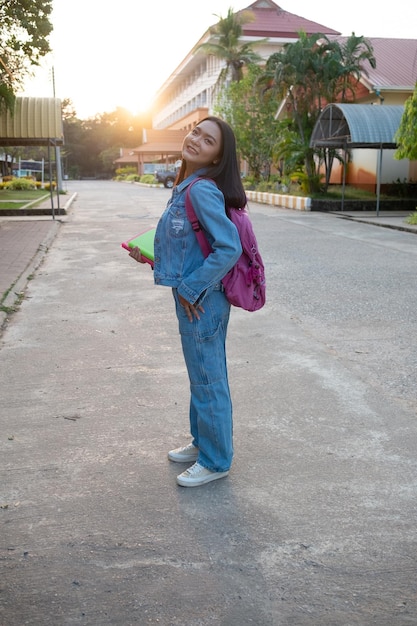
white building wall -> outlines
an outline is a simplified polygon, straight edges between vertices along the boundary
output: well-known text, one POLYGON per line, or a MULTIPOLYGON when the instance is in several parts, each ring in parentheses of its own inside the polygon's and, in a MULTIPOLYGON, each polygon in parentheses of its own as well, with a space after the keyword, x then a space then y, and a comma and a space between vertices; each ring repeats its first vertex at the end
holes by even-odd
MULTIPOLYGON (((409 171, 410 163, 408 159, 398 160, 394 158, 395 149, 383 149, 382 153, 381 184, 389 184, 399 179, 401 182, 409 178, 409 171)), ((378 149, 356 149, 352 151, 352 161, 356 164, 356 168, 371 173, 377 178, 379 151, 378 149)))
MULTIPOLYGON (((216 85, 220 74, 225 65, 223 61, 211 55, 207 56, 202 53, 195 54, 191 54, 182 62, 163 86, 160 91, 161 97, 165 92, 167 100, 164 104, 159 101, 159 105, 153 116, 153 128, 158 129, 165 129, 192 111, 200 107, 207 107, 211 114, 216 100, 216 85)), ((270 38, 255 49, 265 61, 275 52, 282 48, 283 44, 294 41, 293 39, 270 38)), ((248 43, 255 38, 247 37, 242 39, 242 42, 248 43)))
POLYGON ((222 63, 210 55, 200 63, 195 70, 176 82, 174 93, 166 104, 155 113, 153 120, 153 127, 162 129, 169 126, 189 113, 200 107, 208 107, 211 111, 213 104, 212 92, 217 82, 222 68, 222 63))

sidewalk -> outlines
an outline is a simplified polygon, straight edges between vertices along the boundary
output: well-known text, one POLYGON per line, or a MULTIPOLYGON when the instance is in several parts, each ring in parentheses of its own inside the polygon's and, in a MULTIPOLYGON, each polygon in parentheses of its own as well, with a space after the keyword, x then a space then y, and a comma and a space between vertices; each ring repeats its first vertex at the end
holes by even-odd
MULTIPOLYGON (((61 224, 67 217, 60 215, 54 218, 50 215, 2 216, 0 212, 0 299, 2 306, 0 313, 0 330, 7 317, 7 309, 12 309, 23 293, 27 282, 42 262, 45 255, 52 244, 61 224)), ((73 194, 65 201, 64 210, 69 210, 77 194, 73 194)), ((42 207, 50 208, 50 199, 43 203, 42 207)))
POLYGON ((332 214, 337 216, 337 217, 354 220, 373 225, 417 234, 417 224, 413 225, 408 224, 405 220, 409 213, 410 212, 402 212, 382 211, 377 216, 375 211, 369 211, 351 212, 347 211, 345 212, 336 212, 332 214))

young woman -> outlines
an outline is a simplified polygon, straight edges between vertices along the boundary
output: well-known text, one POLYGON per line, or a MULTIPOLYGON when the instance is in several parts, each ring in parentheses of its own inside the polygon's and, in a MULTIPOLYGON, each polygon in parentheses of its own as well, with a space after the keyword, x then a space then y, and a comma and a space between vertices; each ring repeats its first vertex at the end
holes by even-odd
MULTIPOLYGON (((184 357, 189 377, 191 394, 189 416, 192 441, 187 445, 170 451, 167 456, 172 462, 195 463, 177 477, 177 484, 186 487, 196 487, 228 475, 233 455, 232 428, 232 406, 228 381, 225 344, 230 311, 230 305, 223 292, 221 280, 236 262, 242 251, 237 230, 226 214, 226 206, 238 208, 245 206, 246 198, 240 175, 234 133, 228 124, 216 117, 206 117, 184 139, 182 151, 182 163, 171 197, 157 227, 154 246, 155 261, 154 278, 156 284, 172 287, 184 357), (203 177, 190 187, 190 198, 198 219, 208 238, 213 251, 205 260, 186 213, 185 200, 187 188, 198 177, 203 177)), ((140 251, 136 248, 129 254, 140 261, 140 251)))

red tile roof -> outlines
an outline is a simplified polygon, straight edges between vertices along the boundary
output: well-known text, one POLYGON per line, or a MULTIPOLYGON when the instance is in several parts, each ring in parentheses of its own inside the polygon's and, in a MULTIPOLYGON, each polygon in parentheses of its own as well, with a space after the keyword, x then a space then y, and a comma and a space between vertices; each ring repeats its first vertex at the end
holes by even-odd
POLYGON ((156 129, 148 128, 143 130, 142 145, 143 146, 148 143, 164 143, 168 144, 173 143, 182 142, 184 138, 188 131, 184 130, 178 130, 156 129))
POLYGON ((187 132, 186 130, 149 129, 143 129, 143 144, 133 150, 136 154, 167 154, 176 155, 181 152, 182 143, 187 132))
POLYGON ((166 155, 175 156, 181 154, 182 146, 182 142, 170 143, 166 143, 156 142, 154 143, 147 143, 140 146, 134 149, 135 154, 162 155, 166 155))
POLYGON ((414 87, 417 81, 417 40, 405 39, 392 39, 370 38, 370 41, 373 47, 375 56, 377 61, 377 65, 375 69, 369 68, 369 80, 374 86, 389 87, 414 87))
POLYGON ((339 32, 291 13, 287 12, 270 0, 257 0, 238 14, 247 11, 252 11, 255 17, 255 21, 242 25, 243 34, 247 36, 253 36, 261 38, 268 37, 298 38, 298 32, 303 31, 308 35, 319 33, 330 35, 340 34, 339 32))
MULTIPOLYGON (((417 82, 417 39, 372 38, 366 38, 372 45, 376 62, 376 67, 374 70, 366 61, 364 65, 368 72, 368 77, 363 76, 364 81, 372 87, 388 89, 390 88, 397 89, 404 87, 408 90, 413 90, 417 82)), ((343 41, 347 38, 342 38, 337 37, 337 41, 343 41)))

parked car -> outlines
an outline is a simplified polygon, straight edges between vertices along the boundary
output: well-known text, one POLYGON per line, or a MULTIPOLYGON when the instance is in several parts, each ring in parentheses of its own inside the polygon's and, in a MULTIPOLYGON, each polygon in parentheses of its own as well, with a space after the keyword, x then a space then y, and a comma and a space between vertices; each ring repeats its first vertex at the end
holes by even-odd
POLYGON ((176 168, 169 170, 160 170, 156 171, 154 175, 157 181, 164 184, 165 188, 172 188, 174 184, 177 174, 176 168))

